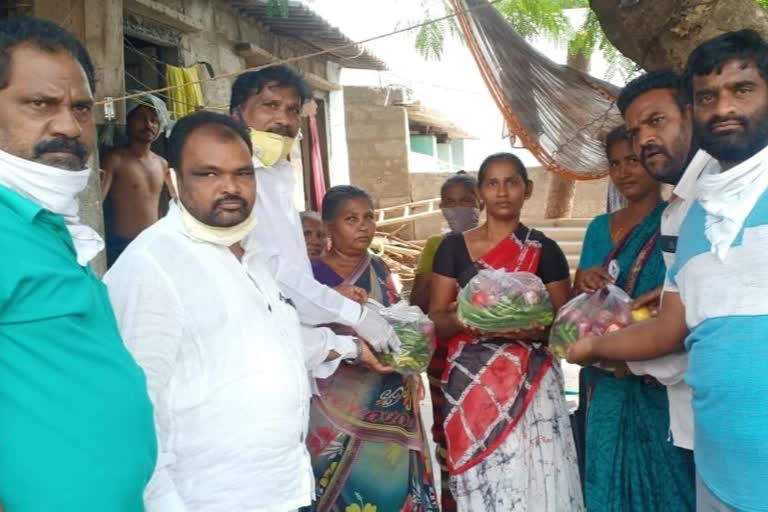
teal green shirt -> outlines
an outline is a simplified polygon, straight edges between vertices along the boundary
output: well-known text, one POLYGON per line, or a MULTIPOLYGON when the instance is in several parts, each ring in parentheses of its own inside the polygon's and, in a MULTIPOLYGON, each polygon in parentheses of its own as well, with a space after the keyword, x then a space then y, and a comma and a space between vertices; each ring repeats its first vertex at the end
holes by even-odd
POLYGON ((78 265, 74 245, 62 218, 0 185, 0 500, 8 512, 143 512, 142 493, 153 472, 156 456, 156 442, 151 404, 146 389, 145 376, 123 345, 105 287, 89 268, 78 265))

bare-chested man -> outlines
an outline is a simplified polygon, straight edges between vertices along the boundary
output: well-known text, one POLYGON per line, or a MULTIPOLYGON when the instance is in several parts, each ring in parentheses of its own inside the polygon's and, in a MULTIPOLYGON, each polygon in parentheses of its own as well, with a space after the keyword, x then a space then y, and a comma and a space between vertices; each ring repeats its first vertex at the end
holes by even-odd
POLYGON ((130 104, 126 122, 128 141, 126 145, 114 149, 107 154, 102 165, 104 170, 103 187, 107 202, 105 206, 107 249, 107 259, 110 266, 135 237, 159 218, 159 203, 164 183, 168 175, 168 165, 166 160, 151 150, 151 145, 160 135, 164 127, 163 116, 159 115, 157 109, 163 101, 141 97, 138 104, 130 104))

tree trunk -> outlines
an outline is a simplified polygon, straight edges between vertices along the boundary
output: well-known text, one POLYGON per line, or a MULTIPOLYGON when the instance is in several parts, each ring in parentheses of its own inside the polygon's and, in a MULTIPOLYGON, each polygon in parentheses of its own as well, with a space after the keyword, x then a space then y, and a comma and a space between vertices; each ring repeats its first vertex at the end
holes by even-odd
MULTIPOLYGON (((552 174, 548 189, 545 213, 545 218, 558 218, 571 217, 575 195, 575 181, 557 174, 552 174)), ((567 60, 567 64, 573 68, 588 73, 590 65, 590 57, 582 53, 572 54, 570 51, 567 60)))
POLYGON ((768 39, 768 12, 753 0, 591 0, 589 4, 597 16, 607 37, 619 51, 646 70, 654 70, 668 68, 681 70, 684 66, 688 56, 700 43, 725 32, 747 28, 755 29, 768 39), (620 7, 621 3, 636 3, 629 7, 620 7))

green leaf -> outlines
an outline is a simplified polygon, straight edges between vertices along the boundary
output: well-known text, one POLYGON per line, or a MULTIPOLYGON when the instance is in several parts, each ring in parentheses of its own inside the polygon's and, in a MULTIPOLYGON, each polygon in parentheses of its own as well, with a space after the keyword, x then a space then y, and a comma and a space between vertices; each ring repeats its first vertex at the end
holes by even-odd
POLYGON ((266 14, 267 18, 271 18, 278 15, 284 18, 288 17, 290 10, 290 0, 267 0, 266 7, 266 14))

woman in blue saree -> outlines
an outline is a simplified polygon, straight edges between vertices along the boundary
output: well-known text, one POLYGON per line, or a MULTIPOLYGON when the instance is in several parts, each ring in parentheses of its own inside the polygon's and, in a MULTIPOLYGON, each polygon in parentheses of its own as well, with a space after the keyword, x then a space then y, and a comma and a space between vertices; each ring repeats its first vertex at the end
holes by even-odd
MULTIPOLYGON (((429 453, 418 406, 423 390, 418 376, 406 377, 397 373, 381 374, 357 365, 342 364, 332 377, 317 380, 319 395, 313 398, 310 418, 309 445, 316 482, 317 500, 311 508, 321 512, 383 512, 438 511, 429 453)), ((328 227, 332 242, 330 251, 322 258, 313 262, 315 278, 328 286, 353 285, 363 288, 371 299, 387 307, 399 300, 388 269, 382 261, 368 252, 375 230, 373 204, 367 193, 354 186, 336 186, 328 191, 323 201, 322 216, 328 227)))
MULTIPOLYGON (((666 389, 651 377, 630 375, 625 362, 611 364, 618 369, 612 372, 593 367, 583 369, 580 377, 581 399, 586 405, 586 433, 584 483, 586 504, 589 512, 645 512, 655 510, 694 511, 694 491, 690 456, 672 444, 669 438, 669 416, 666 389)), ((610 178, 627 202, 626 208, 596 217, 588 227, 574 286, 574 293, 593 292, 612 282, 635 298, 662 285, 665 273, 659 238, 661 216, 666 204, 661 198, 660 184, 652 179, 639 162, 626 131, 621 126, 610 133, 605 144, 610 166, 610 178), (618 264, 619 274, 614 281, 607 269, 612 260, 618 264)))

